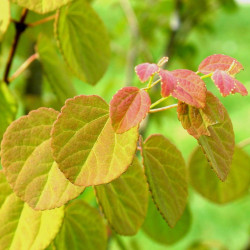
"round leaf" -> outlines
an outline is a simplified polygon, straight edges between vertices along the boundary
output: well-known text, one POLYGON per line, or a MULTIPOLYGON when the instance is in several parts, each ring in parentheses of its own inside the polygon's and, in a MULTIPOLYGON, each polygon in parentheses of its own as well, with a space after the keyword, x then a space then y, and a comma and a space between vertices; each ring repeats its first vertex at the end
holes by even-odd
POLYGON ((10 5, 9 0, 1 0, 0 3, 0 8, 1 12, 0 19, 0 42, 2 39, 4 34, 8 28, 8 27, 10 20, 10 5))
POLYGON ((153 75, 159 71, 159 69, 158 65, 154 64, 146 63, 142 63, 144 64, 140 64, 135 67, 135 71, 137 75, 141 82, 145 82, 153 75))
POLYGON ((137 158, 135 158, 132 164, 124 174, 123 174, 117 179, 108 184, 97 186, 95 188, 98 201, 105 215, 109 222, 116 232, 122 235, 133 235, 137 233, 143 222, 145 218, 147 210, 148 202, 148 189, 143 170, 137 158))
POLYGON ((83 190, 83 188, 78 187, 69 182, 58 168, 53 159, 50 145, 51 141, 50 136, 52 125, 57 118, 58 112, 52 109, 44 108, 40 108, 40 109, 30 112, 29 115, 21 117, 21 118, 13 122, 8 128, 3 138, 1 154, 3 167, 8 181, 15 192, 22 200, 27 202, 33 209, 41 210, 50 209, 61 206, 70 200, 78 196, 83 190))
POLYGON ((133 128, 122 134, 116 134, 112 127, 109 117, 109 107, 103 99, 97 96, 86 96, 82 95, 72 99, 68 99, 52 129, 52 141, 53 155, 60 169, 71 182, 77 185, 88 186, 108 183, 117 178, 124 172, 125 172, 132 161, 137 147, 138 132, 137 128, 133 128))
POLYGON ((161 93, 162 97, 166 97, 173 93, 177 86, 177 80, 171 72, 166 70, 161 69, 159 73, 159 75, 161 79, 161 93))
POLYGON ((174 227, 176 223, 180 218, 185 208, 187 201, 187 173, 185 163, 181 153, 171 142, 161 135, 151 135, 142 145, 142 149, 143 163, 145 167, 145 171, 151 192, 155 203, 164 219, 168 222, 169 226, 174 227))
POLYGON ((229 202, 239 198, 246 194, 250 185, 250 158, 247 153, 240 148, 236 147, 235 150, 229 174, 225 182, 220 181, 212 170, 200 148, 196 148, 191 157, 189 164, 189 171, 190 181, 195 190, 205 197, 214 202, 220 204, 229 202))
POLYGON ((52 210, 46 211, 36 211, 31 208, 25 203, 18 198, 11 190, 2 171, 0 171, 0 187, 1 191, 0 198, 0 249, 2 250, 6 249, 15 250, 24 250, 31 249, 29 250, 45 249, 50 243, 54 238, 58 232, 62 222, 63 221, 64 211, 63 207, 52 210))
POLYGON ((107 33, 103 23, 87 1, 78 0, 71 2, 71 4, 60 9, 57 16, 55 28, 55 32, 58 40, 59 46, 66 61, 73 72, 78 78, 93 85, 96 84, 103 75, 107 68, 110 56, 109 41, 107 33))

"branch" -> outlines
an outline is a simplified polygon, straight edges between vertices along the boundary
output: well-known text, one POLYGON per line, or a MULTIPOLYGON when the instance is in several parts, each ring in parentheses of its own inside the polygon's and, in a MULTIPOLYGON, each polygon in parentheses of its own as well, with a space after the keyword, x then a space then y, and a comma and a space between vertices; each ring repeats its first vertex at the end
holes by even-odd
POLYGON ((41 24, 48 22, 55 19, 56 15, 51 15, 53 16, 49 16, 45 18, 32 23, 27 24, 28 27, 34 27, 41 24))
POLYGON ((179 105, 177 104, 173 104, 165 107, 154 109, 152 109, 148 112, 150 113, 154 113, 167 110, 170 109, 175 108, 179 105))
POLYGON ((5 84, 9 84, 9 80, 8 78, 9 74, 12 64, 13 60, 17 47, 21 34, 24 32, 27 27, 27 26, 24 22, 28 13, 28 10, 24 8, 21 15, 20 21, 15 21, 15 27, 16 31, 15 35, 8 58, 6 66, 4 73, 4 76, 3 81, 7 83, 5 84))
POLYGON ((238 143, 239 148, 240 147, 244 147, 250 145, 250 138, 248 138, 238 143))

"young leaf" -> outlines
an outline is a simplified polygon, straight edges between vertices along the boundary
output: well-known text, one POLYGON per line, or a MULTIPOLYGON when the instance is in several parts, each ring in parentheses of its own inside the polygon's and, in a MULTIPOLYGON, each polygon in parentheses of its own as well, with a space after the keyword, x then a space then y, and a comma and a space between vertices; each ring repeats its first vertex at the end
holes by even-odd
POLYGON ((43 35, 40 35, 38 40, 37 47, 37 51, 39 55, 39 61, 40 59, 45 74, 50 86, 57 98, 60 106, 64 105, 66 99, 76 96, 76 92, 72 83, 63 64, 58 56, 56 52, 56 48, 49 38, 43 35))
POLYGON ((178 119, 181 121, 183 128, 187 130, 190 135, 197 139, 202 135, 205 135, 210 136, 210 133, 208 129, 209 126, 219 123, 224 117, 223 107, 221 103, 218 98, 215 97, 211 92, 207 92, 206 99, 206 104, 205 108, 201 109, 198 109, 182 102, 179 102, 178 105, 177 111, 178 115, 178 119))
POLYGON ((40 108, 40 109, 30 112, 29 115, 22 117, 11 124, 6 131, 3 138, 1 154, 2 158, 2 165, 8 181, 18 197, 29 204, 33 209, 40 210, 50 209, 61 206, 70 200, 78 196, 83 190, 83 188, 75 186, 69 182, 58 168, 53 159, 50 145, 51 141, 50 134, 52 126, 57 117, 58 113, 52 109, 40 108))
POLYGON ((196 148, 191 157, 189 164, 189 174, 191 183, 195 190, 206 198, 216 203, 223 204, 237 199, 241 197, 247 193, 250 183, 250 164, 250 158, 248 154, 244 152, 241 148, 235 146, 235 150, 229 174, 225 182, 221 182, 217 177, 210 167, 207 161, 200 148, 196 148))
POLYGON ((233 91, 232 90, 232 94, 239 93, 243 96, 249 95, 248 94, 248 92, 245 86, 237 80, 235 78, 235 87, 233 91))
POLYGON ((58 234, 55 239, 51 244, 55 249, 66 250, 72 249, 101 250, 107 250, 107 231, 103 219, 97 210, 86 203, 80 200, 75 200, 65 207, 65 215, 63 223, 61 228, 58 234))
POLYGON ((171 95, 181 101, 198 108, 203 108, 205 107, 206 97, 206 87, 204 81, 200 79, 200 77, 192 71, 183 69, 179 69, 181 70, 175 70, 170 73, 175 77, 177 81, 177 85, 175 89, 171 95))
POLYGON ((54 125, 52 133, 52 141, 53 155, 60 169, 71 182, 77 185, 86 186, 96 185, 108 183, 117 178, 124 172, 125 172, 132 161, 136 150, 138 137, 138 128, 133 128, 122 134, 116 134, 111 124, 109 117, 109 107, 103 99, 97 96, 86 96, 82 95, 72 99, 68 99, 59 116, 54 125))
POLYGON ((187 206, 185 210, 179 221, 176 224, 174 228, 169 227, 166 222, 162 217, 156 207, 151 198, 149 200, 148 210, 146 218, 142 227, 143 231, 151 238, 155 241, 161 244, 170 245, 174 244, 175 243, 184 237, 188 232, 190 228, 191 224, 191 215, 188 207, 187 206))
POLYGON ((168 62, 169 58, 167 57, 162 57, 157 64, 158 67, 162 67, 164 64, 168 62))
POLYGON ((153 75, 159 71, 159 67, 155 64, 145 63, 141 64, 140 64, 135 67, 135 71, 137 75, 141 82, 145 82, 153 75))
POLYGON ((167 97, 171 94, 172 94, 175 89, 176 89, 177 85, 177 80, 171 72, 166 70, 161 69, 159 73, 159 75, 161 79, 161 93, 162 97, 167 97))
POLYGON ((151 192, 155 203, 163 217, 168 223, 170 227, 174 227, 176 223, 180 218, 185 208, 187 201, 187 175, 185 163, 181 153, 171 142, 161 135, 151 135, 142 145, 142 150, 143 162, 145 169, 145 171, 151 192))
POLYGON ((107 33, 103 23, 87 1, 77 0, 71 3, 67 6, 61 8, 58 12, 55 28, 55 33, 57 37, 60 48, 67 64, 78 78, 93 85, 95 85, 103 75, 107 68, 109 60, 110 54, 109 41, 107 33))
POLYGON ((217 54, 209 56, 203 60, 199 66, 198 71, 204 74, 208 74, 217 70, 228 71, 230 75, 234 75, 238 73, 242 70, 243 70, 243 66, 235 59, 229 56, 220 54, 217 54))
POLYGON ((0 9, 1 13, 0 18, 0 41, 1 41, 5 32, 7 31, 10 20, 10 5, 9 0, 1 0, 0 3, 0 9))
POLYGON ((11 2, 15 3, 22 7, 26 8, 40 14, 44 14, 55 10, 68 3, 72 1, 73 0, 35 0, 31 1, 23 0, 11 0, 11 2))
POLYGON ((116 93, 110 103, 110 116, 112 125, 116 133, 123 133, 136 126, 145 118, 150 109, 151 102, 150 98, 148 94, 145 90, 138 89, 137 87, 124 87, 116 93))
POLYGON ((229 172, 233 154, 235 142, 234 135, 233 127, 229 116, 224 106, 222 106, 222 110, 224 114, 222 119, 217 123, 213 125, 208 127, 208 129, 210 136, 203 135, 199 137, 198 141, 202 148, 206 156, 212 167, 218 176, 222 181, 225 181, 229 172))
POLYGON ((137 233, 143 222, 145 218, 147 212, 148 200, 148 188, 142 168, 138 159, 134 158, 132 165, 128 169, 128 170, 117 179, 108 184, 97 186, 95 188, 98 201, 105 215, 109 222, 116 232, 122 235, 133 235, 137 233))
POLYGON ((48 211, 36 211, 31 208, 25 203, 18 198, 11 190, 2 171, 0 171, 0 218, 0 249, 22 249, 20 250, 28 249, 32 250, 41 249, 45 249, 50 243, 54 238, 58 232, 63 220, 64 212, 63 207, 48 211))

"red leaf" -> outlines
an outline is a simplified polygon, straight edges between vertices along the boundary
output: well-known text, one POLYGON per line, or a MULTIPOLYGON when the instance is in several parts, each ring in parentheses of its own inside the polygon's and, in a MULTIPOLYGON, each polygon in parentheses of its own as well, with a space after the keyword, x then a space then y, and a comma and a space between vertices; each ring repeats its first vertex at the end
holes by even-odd
POLYGON ((118 133, 123 133, 132 128, 138 125, 145 117, 149 111, 151 103, 150 97, 146 91, 139 89, 135 87, 124 87, 116 93, 110 103, 110 116, 113 128, 118 133))
POLYGON ((243 71, 243 67, 241 63, 240 63, 235 59, 231 57, 225 55, 219 54, 214 54, 216 55, 212 55, 204 59, 199 66, 199 67, 198 71, 204 74, 208 74, 217 70, 219 70, 228 71, 230 75, 234 75, 241 71, 242 69, 243 71))
POLYGON ((180 70, 176 70, 172 71, 173 76, 175 76, 177 83, 176 89, 173 91, 172 96, 183 102, 184 102, 192 106, 194 106, 198 108, 203 108, 205 107, 206 99, 206 88, 205 84, 195 72, 189 70, 181 69, 180 70))
POLYGON ((235 83, 235 88, 232 92, 232 94, 235 94, 236 92, 239 93, 244 96, 249 94, 248 93, 248 92, 244 85, 238 81, 239 80, 234 79, 235 83))
POLYGON ((177 80, 170 71, 165 70, 161 69, 159 73, 159 75, 161 79, 162 86, 161 87, 161 93, 162 97, 166 97, 170 95, 173 92, 177 85, 177 80))
POLYGON ((141 82, 145 82, 154 74, 159 71, 159 69, 157 65, 156 64, 144 63, 142 64, 140 64, 135 67, 135 71, 141 82))

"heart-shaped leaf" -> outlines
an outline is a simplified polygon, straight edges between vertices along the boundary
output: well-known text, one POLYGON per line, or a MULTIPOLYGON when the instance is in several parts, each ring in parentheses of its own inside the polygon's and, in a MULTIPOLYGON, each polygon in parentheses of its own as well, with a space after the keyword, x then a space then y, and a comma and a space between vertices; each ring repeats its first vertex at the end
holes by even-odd
POLYGON ((235 146, 235 150, 229 174, 225 182, 220 181, 212 170, 200 148, 196 148, 191 157, 189 164, 189 174, 191 183, 195 190, 208 199, 216 203, 223 204, 237 199, 241 197, 246 194, 249 188, 250 184, 250 159, 249 155, 240 148, 235 146))
POLYGON ((5 132, 2 142, 1 157, 2 155, 2 165, 8 181, 18 197, 29 204, 33 208, 37 210, 42 210, 55 208, 63 205, 70 200, 78 196, 84 189, 84 188, 76 186, 69 182, 58 168, 53 159, 50 145, 51 141, 50 134, 52 125, 56 119, 59 112, 52 109, 44 108, 40 108, 40 109, 30 112, 29 115, 22 117, 11 124, 5 132))
POLYGON ((77 185, 86 186, 96 185, 108 183, 117 178, 124 172, 125 172, 132 161, 136 150, 138 137, 138 128, 133 128, 122 134, 116 134, 111 124, 109 117, 109 106, 103 99, 97 96, 86 96, 82 95, 72 99, 68 99, 59 116, 54 125, 52 133, 52 141, 53 155, 60 169, 71 182, 77 185))
POLYGON ((159 73, 159 75, 161 79, 161 93, 162 97, 166 97, 173 93, 177 86, 177 80, 171 72, 166 70, 161 69, 159 73))
POLYGON ((22 250, 31 249, 29 250, 45 249, 50 243, 54 238, 58 232, 63 221, 64 211, 63 207, 47 211, 35 211, 22 201, 14 194, 9 186, 3 173, 3 171, 0 171, 0 243, 0 249, 8 249, 13 250, 18 249, 22 250))
POLYGON ((116 133, 123 133, 136 126, 145 118, 150 109, 151 101, 148 93, 144 90, 139 89, 135 87, 124 87, 116 93, 110 103, 110 116, 112 125, 116 133))
POLYGON ((155 203, 163 217, 168 223, 170 227, 174 227, 177 222, 183 213, 187 202, 187 173, 185 163, 181 153, 171 142, 161 135, 152 135, 141 145, 142 149, 143 162, 145 169, 145 171, 151 192, 155 203))
POLYGON ((159 67, 155 64, 145 63, 141 64, 140 64, 135 67, 135 71, 141 82, 145 82, 153 75, 159 71, 159 67))
POLYGON ((117 179, 108 184, 97 186, 95 188, 98 201, 105 215, 109 222, 116 232, 122 235, 133 235, 137 233, 143 222, 145 218, 147 212, 148 200, 148 189, 143 170, 137 158, 135 158, 132 164, 124 174, 123 174, 117 179))

